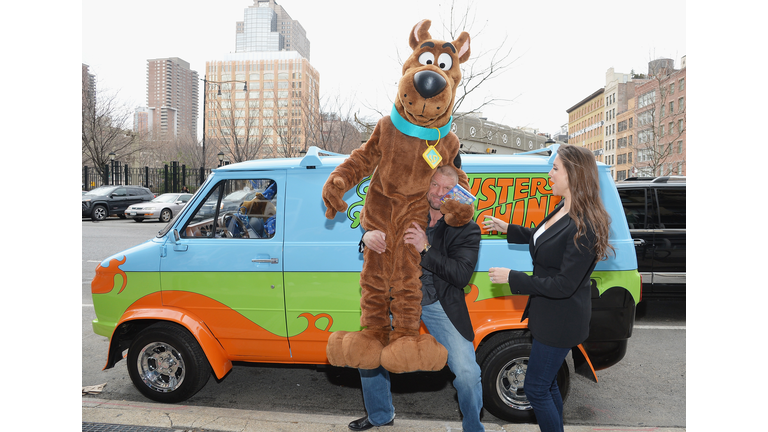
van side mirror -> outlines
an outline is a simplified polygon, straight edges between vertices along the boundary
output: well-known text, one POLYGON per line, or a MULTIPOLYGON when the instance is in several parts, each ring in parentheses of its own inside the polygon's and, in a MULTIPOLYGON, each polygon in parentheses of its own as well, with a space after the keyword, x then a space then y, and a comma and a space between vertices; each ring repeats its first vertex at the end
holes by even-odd
POLYGON ((180 236, 177 229, 174 229, 173 232, 175 242, 177 242, 177 244, 180 240, 180 236))

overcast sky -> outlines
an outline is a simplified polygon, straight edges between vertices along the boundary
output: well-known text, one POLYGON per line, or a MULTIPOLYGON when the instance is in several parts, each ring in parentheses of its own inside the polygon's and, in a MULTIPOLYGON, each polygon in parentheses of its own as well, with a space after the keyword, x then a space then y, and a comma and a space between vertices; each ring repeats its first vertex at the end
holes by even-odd
MULTIPOLYGON (((482 110, 488 120, 514 127, 528 126, 551 134, 568 121, 566 110, 605 85, 605 72, 612 67, 619 73, 646 72, 649 59, 672 58, 678 68, 682 56, 686 55, 686 4, 680 0, 645 0, 641 2, 607 1, 486 1, 474 1, 475 22, 470 31, 472 54, 476 55, 493 50, 506 40, 506 46, 512 49, 513 67, 477 91, 477 98, 489 96, 511 100, 482 110)), ((146 65, 149 58, 180 57, 203 77, 206 61, 222 59, 223 55, 235 51, 235 22, 243 19, 244 9, 253 4, 253 0, 136 0, 125 2, 82 0, 82 62, 89 65, 101 89, 119 92, 119 97, 134 106, 146 106, 146 65)), ((400 59, 409 55, 408 34, 420 19, 432 19, 432 37, 443 38, 441 27, 448 19, 450 2, 441 0, 393 0, 370 2, 355 0, 280 0, 279 4, 304 27, 311 44, 311 63, 320 73, 321 97, 338 94, 357 102, 362 116, 378 117, 365 105, 388 113, 400 75, 400 59)), ((466 0, 458 0, 456 10, 465 11, 466 0)), ((465 104, 464 108, 479 103, 476 99, 465 104)))

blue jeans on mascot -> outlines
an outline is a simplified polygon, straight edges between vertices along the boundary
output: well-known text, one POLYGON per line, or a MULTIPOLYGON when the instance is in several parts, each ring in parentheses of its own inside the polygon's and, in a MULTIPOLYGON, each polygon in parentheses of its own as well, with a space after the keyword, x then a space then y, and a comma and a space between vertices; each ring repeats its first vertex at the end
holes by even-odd
MULTIPOLYGON (((457 391, 460 409, 463 416, 463 428, 464 432, 484 431, 484 427, 480 422, 480 412, 482 408, 482 393, 480 369, 476 361, 473 343, 464 338, 455 328, 445 313, 439 301, 423 306, 421 318, 430 333, 434 336, 436 340, 446 348, 449 353, 447 363, 452 372, 456 377, 453 384, 457 391)), ((369 420, 372 424, 377 426, 385 424, 393 420, 395 415, 390 388, 390 379, 389 372, 382 367, 372 370, 360 369, 361 380, 365 406, 369 420)))

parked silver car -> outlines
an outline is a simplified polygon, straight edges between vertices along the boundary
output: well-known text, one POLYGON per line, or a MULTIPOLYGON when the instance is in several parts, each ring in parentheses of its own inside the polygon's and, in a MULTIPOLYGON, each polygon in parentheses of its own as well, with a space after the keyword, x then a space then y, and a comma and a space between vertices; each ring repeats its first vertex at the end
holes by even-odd
POLYGON ((166 193, 159 196, 150 201, 132 205, 125 210, 125 217, 134 219, 137 222, 141 222, 145 219, 158 219, 162 222, 169 222, 187 203, 193 194, 185 193, 166 193))

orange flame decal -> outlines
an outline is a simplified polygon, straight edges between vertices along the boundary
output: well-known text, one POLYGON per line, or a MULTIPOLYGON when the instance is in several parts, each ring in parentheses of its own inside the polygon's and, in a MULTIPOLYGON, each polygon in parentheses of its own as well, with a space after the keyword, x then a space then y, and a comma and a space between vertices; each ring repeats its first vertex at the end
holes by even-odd
POLYGON ((91 284, 91 290, 92 294, 103 294, 111 292, 114 287, 114 279, 116 275, 120 275, 123 281, 122 286, 118 294, 121 293, 127 284, 127 277, 124 271, 118 267, 126 262, 127 259, 124 255, 122 262, 112 258, 107 267, 102 267, 100 263, 96 269, 96 274, 91 284))

